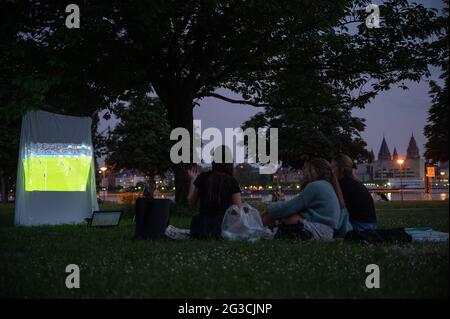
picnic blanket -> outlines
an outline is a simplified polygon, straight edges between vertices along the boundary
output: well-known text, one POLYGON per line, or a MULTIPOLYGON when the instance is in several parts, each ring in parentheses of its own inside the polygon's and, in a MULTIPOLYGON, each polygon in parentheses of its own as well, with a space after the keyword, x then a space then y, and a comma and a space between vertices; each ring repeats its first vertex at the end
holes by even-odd
POLYGON ((448 242, 449 238, 449 234, 435 230, 434 229, 425 227, 426 228, 404 228, 405 232, 409 234, 412 238, 413 243, 414 242, 448 242))
POLYGON ((390 243, 413 242, 448 242, 449 234, 426 227, 427 228, 401 228, 385 229, 363 230, 352 230, 347 233, 344 239, 345 241, 349 241, 367 243, 390 243))
MULTIPOLYGON (((431 242, 448 242, 449 238, 449 234, 444 232, 438 231, 428 227, 424 227, 420 228, 404 228, 384 230, 366 231, 358 232, 352 231, 348 233, 345 240, 358 241, 364 240, 370 242, 389 242, 394 241, 431 242), (398 235, 399 232, 404 234, 410 238, 406 239, 398 235), (393 232, 395 236, 392 235, 393 232)), ((178 228, 170 225, 165 229, 165 235, 170 238, 176 240, 186 240, 192 238, 189 229, 178 228)), ((267 238, 271 238, 274 236, 263 236, 267 238)), ((226 240, 231 238, 225 236, 226 240)))

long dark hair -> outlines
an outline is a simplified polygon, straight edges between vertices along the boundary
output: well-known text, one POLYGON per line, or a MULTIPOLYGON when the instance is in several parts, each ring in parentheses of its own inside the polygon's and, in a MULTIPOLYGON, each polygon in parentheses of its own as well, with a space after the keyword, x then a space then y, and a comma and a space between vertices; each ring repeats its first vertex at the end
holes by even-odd
POLYGON ((222 191, 225 187, 230 186, 231 181, 231 177, 233 177, 234 169, 233 162, 229 163, 226 163, 227 153, 231 159, 231 150, 227 146, 223 145, 214 149, 214 159, 212 162, 212 168, 210 176, 208 177, 207 190, 207 197, 209 202, 216 204, 221 205, 223 200, 229 200, 221 198, 222 191))
POLYGON ((327 160, 320 158, 315 158, 305 162, 313 168, 317 175, 317 180, 324 180, 330 183, 333 187, 338 199, 341 208, 345 208, 345 203, 340 186, 340 185, 336 176, 333 172, 331 164, 327 160))

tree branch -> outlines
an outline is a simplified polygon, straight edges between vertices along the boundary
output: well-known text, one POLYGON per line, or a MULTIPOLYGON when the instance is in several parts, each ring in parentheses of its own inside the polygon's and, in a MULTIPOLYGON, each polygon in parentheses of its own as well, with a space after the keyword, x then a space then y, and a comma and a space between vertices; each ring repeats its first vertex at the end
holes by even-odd
POLYGON ((212 97, 231 103, 236 104, 242 104, 249 105, 257 107, 266 107, 270 106, 269 104, 259 103, 247 100, 240 100, 232 99, 216 93, 210 92, 206 93, 201 93, 195 96, 197 97, 195 98, 212 97))

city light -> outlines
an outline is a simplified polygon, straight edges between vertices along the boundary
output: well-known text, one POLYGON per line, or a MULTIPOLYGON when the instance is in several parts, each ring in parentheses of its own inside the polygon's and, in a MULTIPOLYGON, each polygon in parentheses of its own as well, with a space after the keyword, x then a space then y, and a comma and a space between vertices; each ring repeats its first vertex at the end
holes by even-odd
POLYGON ((105 172, 107 169, 108 168, 104 166, 100 168, 100 170, 101 172, 105 172))
POLYGON ((402 166, 404 162, 404 160, 402 159, 398 159, 397 162, 400 166, 400 188, 401 200, 403 203, 403 187, 402 170, 402 166))

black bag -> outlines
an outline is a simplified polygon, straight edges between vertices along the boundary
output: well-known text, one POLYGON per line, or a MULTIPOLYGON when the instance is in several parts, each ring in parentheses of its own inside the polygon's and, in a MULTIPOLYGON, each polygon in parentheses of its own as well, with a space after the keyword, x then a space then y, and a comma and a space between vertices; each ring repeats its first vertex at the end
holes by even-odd
POLYGON ((400 243, 411 242, 412 238, 409 234, 405 232, 404 228, 393 228, 395 229, 360 230, 353 230, 348 232, 345 236, 344 240, 347 241, 359 242, 368 244, 389 243, 400 243))
POLYGON ((298 224, 285 224, 283 223, 279 225, 275 235, 274 238, 277 239, 299 239, 303 241, 311 240, 312 238, 312 233, 304 228, 304 224, 300 222, 296 223, 298 224))
POLYGON ((170 206, 172 202, 168 199, 138 198, 135 205, 136 220, 135 237, 137 239, 150 239, 154 240, 163 238, 169 222, 169 216, 170 206))
POLYGON ((191 222, 190 228, 191 236, 196 239, 217 239, 221 238, 221 231, 222 223, 224 215, 213 215, 199 214, 193 216, 191 222))

